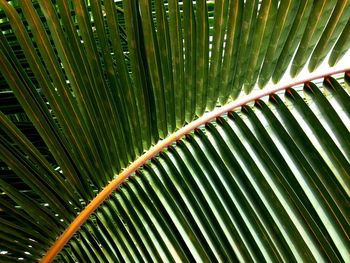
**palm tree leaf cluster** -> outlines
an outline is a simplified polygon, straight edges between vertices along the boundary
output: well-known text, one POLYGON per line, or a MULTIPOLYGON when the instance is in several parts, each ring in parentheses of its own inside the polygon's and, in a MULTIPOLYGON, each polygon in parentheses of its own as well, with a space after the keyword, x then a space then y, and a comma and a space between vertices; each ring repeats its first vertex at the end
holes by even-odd
MULTIPOLYGON (((40 259, 84 207, 119 173, 152 145, 201 115, 257 87, 262 88, 272 82, 277 83, 290 67, 290 73, 294 78, 307 64, 310 71, 315 70, 327 56, 329 65, 334 65, 350 47, 350 1, 321 0, 309 1, 226 1, 71 0, 0 0, 0 241, 0 261, 11 262, 19 260, 34 261, 40 259)), ((199 129, 168 149, 142 168, 92 216, 57 258, 58 261, 101 262, 127 261, 133 258, 143 260, 172 260, 215 259, 219 260, 316 259, 322 258, 342 261, 349 253, 349 170, 349 98, 343 79, 326 78, 324 83, 327 92, 323 93, 312 83, 306 83, 306 90, 311 102, 305 103, 296 90, 290 89, 288 95, 271 95, 271 104, 259 100, 254 107, 244 106, 240 112, 232 112, 199 129)))

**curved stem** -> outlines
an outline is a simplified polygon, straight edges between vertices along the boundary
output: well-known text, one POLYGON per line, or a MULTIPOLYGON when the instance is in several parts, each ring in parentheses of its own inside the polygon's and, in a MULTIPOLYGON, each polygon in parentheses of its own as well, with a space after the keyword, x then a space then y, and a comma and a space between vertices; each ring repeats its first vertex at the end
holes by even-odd
POLYGON ((350 71, 349 67, 345 68, 333 68, 332 71, 324 72, 317 72, 309 74, 307 78, 303 78, 297 79, 291 83, 281 84, 272 86, 272 87, 257 91, 250 94, 225 105, 205 114, 201 117, 188 124, 158 143, 128 166, 128 167, 106 186, 81 212, 50 248, 41 260, 41 262, 51 262, 67 243, 76 232, 86 221, 89 217, 108 197, 116 189, 131 175, 135 172, 150 159, 172 143, 178 140, 198 127, 234 109, 263 97, 291 87, 317 79, 323 78, 327 76, 350 71))

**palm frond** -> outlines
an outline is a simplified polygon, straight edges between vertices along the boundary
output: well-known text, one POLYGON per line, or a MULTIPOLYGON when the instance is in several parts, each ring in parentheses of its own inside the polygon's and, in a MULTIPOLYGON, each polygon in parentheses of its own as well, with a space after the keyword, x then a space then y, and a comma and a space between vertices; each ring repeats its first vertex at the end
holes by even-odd
MULTIPOLYGON (((126 167, 159 141, 209 111, 252 90, 280 80, 290 65, 293 76, 299 73, 309 61, 309 70, 315 70, 329 53, 329 63, 334 66, 349 48, 349 1, 218 0, 214 1, 80 0, 73 1, 33 0, 0 0, 0 237, 0 260, 6 262, 18 260, 35 261, 41 258, 60 235, 95 196, 126 167)), ((267 106, 261 101, 251 108, 247 106, 240 112, 221 117, 168 149, 139 171, 90 218, 57 259, 61 261, 83 261, 110 262, 134 258, 147 260, 209 258, 224 260, 232 253, 242 260, 269 258, 283 259, 314 258, 347 259, 349 216, 346 211, 349 205, 349 96, 343 80, 325 78, 326 90, 335 97, 322 93, 311 83, 306 83, 305 89, 313 104, 304 103, 294 88, 288 91, 288 104, 282 95, 271 95, 272 104, 267 106), (292 243, 299 238, 305 242, 298 245, 292 243), (255 171, 262 181, 256 183, 255 171), (284 217, 288 226, 282 227, 284 217), (247 224, 243 221, 251 214, 247 224)))
POLYGON ((66 248, 57 261, 69 255, 78 262, 86 260, 92 250, 100 257, 106 256, 110 261, 127 261, 131 259, 138 261, 219 261, 223 262, 280 261, 324 261, 337 262, 346 261, 349 256, 349 198, 350 188, 349 123, 350 113, 341 105, 346 101, 349 106, 350 98, 337 80, 328 76, 323 83, 305 83, 304 87, 293 87, 284 93, 274 94, 257 100, 253 106, 244 105, 240 110, 232 111, 206 124, 164 150, 133 174, 96 212, 73 239, 78 249, 66 248), (86 245, 82 240, 88 233, 92 234, 101 246, 101 250, 95 250, 95 244, 86 245))

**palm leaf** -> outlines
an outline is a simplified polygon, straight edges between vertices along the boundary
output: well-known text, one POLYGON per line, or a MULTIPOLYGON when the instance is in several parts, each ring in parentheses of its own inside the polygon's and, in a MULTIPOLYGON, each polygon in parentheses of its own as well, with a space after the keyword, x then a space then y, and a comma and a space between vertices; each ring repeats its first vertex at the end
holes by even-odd
POLYGON ((293 60, 291 73, 298 74, 310 58, 309 69, 313 70, 330 54, 329 63, 334 65, 348 49, 349 1, 152 1, 142 0, 120 1, 92 1, 0 0, 0 128, 0 262, 50 260, 69 262, 162 261, 315 261, 344 261, 349 257, 349 175, 350 167, 349 130, 350 116, 348 86, 349 74, 326 77, 323 82, 305 82, 303 93, 298 85, 289 84, 286 93, 264 92, 257 96, 243 97, 242 88, 247 92, 260 87, 279 81, 293 60), (240 95, 243 102, 241 109, 232 109, 231 104, 215 109, 240 95))
MULTIPOLYGON (((345 93, 340 94, 331 86, 341 86, 337 80, 328 77, 323 84, 306 83, 303 87, 288 89, 285 93, 271 94, 269 98, 256 100, 254 105, 231 111, 202 126, 162 151, 130 177, 96 212, 94 218, 88 220, 91 227, 117 241, 98 253, 107 254, 114 260, 123 261, 132 258, 136 260, 171 261, 215 260, 222 261, 302 260, 313 261, 327 260, 334 262, 345 260, 349 255, 349 240, 347 236, 349 229, 349 160, 347 153, 350 144, 343 141, 349 139, 349 130, 340 118, 349 120, 350 114, 341 107, 339 96, 349 101, 349 95, 345 93), (331 118, 321 112, 326 108, 331 118), (331 111, 337 107, 341 108, 337 113, 331 111), (335 136, 337 141, 331 140, 335 136)), ((83 252, 66 252, 78 260, 84 257, 83 252)), ((80 244, 79 239, 87 229, 81 229, 73 240, 80 244)), ((98 242, 104 241, 95 236, 98 242)))

